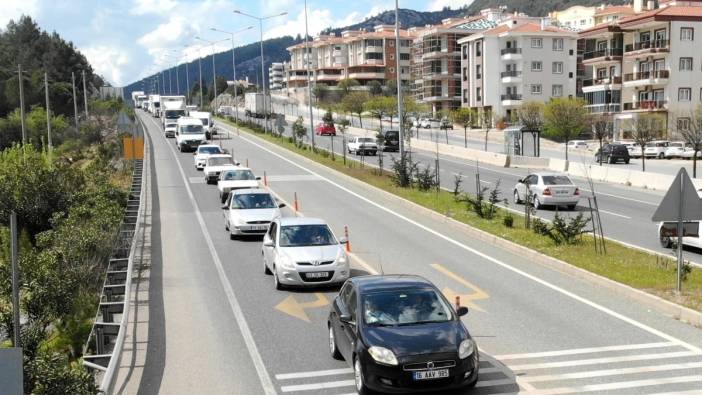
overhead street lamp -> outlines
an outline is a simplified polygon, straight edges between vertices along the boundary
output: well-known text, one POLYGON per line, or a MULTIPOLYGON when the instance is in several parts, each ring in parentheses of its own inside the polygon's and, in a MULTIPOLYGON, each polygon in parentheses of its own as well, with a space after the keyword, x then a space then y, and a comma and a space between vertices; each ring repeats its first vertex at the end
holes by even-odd
MULTIPOLYGON (((264 97, 264 109, 265 105, 267 93, 265 81, 265 66, 263 48, 263 21, 269 19, 276 17, 288 15, 287 11, 278 14, 262 17, 255 16, 238 10, 234 10, 234 13, 245 16, 255 19, 259 21, 260 35, 260 45, 261 67, 262 78, 261 83, 263 91, 264 97)), ((265 122, 264 131, 268 130, 267 129, 268 123, 268 111, 264 110, 265 116, 265 122)))
POLYGON ((164 56, 165 56, 173 61, 171 68, 175 68, 176 78, 176 94, 180 96, 181 92, 179 86, 179 65, 178 63, 180 59, 180 57, 168 54, 164 54, 164 56))
POLYGON ((304 6, 305 14, 305 57, 302 59, 305 60, 307 77, 307 83, 308 99, 309 107, 310 127, 312 147, 314 152, 315 146, 315 136, 313 115, 312 104, 312 90, 311 85, 312 81, 311 70, 311 55, 308 38, 309 37, 308 30, 307 7, 307 0, 305 0, 304 6))
POLYGON ((202 38, 196 35, 194 38, 209 44, 212 46, 212 55, 213 77, 213 87, 214 93, 213 104, 214 108, 212 112, 215 113, 216 111, 217 90, 216 85, 216 81, 215 58, 215 44, 226 41, 230 40, 229 38, 227 39, 216 41, 212 41, 202 38))
POLYGON ((240 33, 244 32, 253 28, 253 26, 249 26, 245 28, 234 32, 222 30, 215 28, 210 28, 210 30, 231 35, 232 51, 233 74, 234 92, 235 114, 235 119, 238 124, 238 93, 236 71, 235 44, 234 35, 240 33))

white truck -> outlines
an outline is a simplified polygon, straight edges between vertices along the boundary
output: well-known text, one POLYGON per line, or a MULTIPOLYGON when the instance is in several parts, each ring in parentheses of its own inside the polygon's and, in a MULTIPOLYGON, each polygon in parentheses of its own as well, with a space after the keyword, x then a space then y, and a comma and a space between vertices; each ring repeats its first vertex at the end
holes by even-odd
POLYGON ((178 150, 182 152, 191 151, 195 151, 202 144, 206 143, 207 141, 201 121, 199 119, 187 117, 182 117, 177 120, 175 135, 175 142, 178 150))
POLYGON ((146 95, 144 91, 133 91, 131 94, 132 104, 134 108, 139 108, 141 107, 141 103, 138 101, 138 97, 146 95))
POLYGON ((211 136, 217 133, 214 123, 212 119, 212 115, 210 112, 196 111, 189 111, 189 117, 195 118, 201 120, 206 134, 208 139, 211 139, 211 136))
POLYGON ((160 117, 160 95, 149 95, 150 106, 149 111, 154 117, 160 117))
POLYGON ((270 110, 270 98, 261 93, 245 93, 245 114, 252 117, 259 118, 264 118, 266 113, 270 110))
POLYGON ((172 121, 176 121, 177 119, 186 115, 186 101, 185 96, 161 96, 161 121, 164 128, 168 120, 172 121))

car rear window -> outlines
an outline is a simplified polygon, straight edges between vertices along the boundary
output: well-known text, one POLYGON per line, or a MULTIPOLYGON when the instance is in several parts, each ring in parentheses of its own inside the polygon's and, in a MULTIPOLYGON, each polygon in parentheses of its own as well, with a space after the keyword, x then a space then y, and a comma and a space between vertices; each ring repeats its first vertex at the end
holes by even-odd
POLYGON ((395 131, 387 131, 385 135, 386 138, 399 138, 399 132, 395 131))
POLYGON ((554 176, 542 176, 543 181, 545 185, 572 185, 572 181, 566 176, 556 175, 554 176))
POLYGON ((627 147, 623 145, 616 145, 612 146, 612 151, 616 153, 621 153, 628 152, 627 147))

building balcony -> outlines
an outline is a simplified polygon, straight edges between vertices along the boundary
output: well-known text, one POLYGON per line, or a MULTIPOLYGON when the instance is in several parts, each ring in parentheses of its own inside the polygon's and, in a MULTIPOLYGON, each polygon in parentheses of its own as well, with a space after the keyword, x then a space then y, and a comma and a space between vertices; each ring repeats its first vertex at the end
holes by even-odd
POLYGON ((583 64, 596 64, 614 62, 619 62, 623 55, 623 48, 607 48, 609 49, 596 50, 583 53, 583 64))
POLYGON ((522 72, 520 71, 513 70, 509 71, 504 71, 500 73, 502 83, 518 83, 522 81, 522 72))
POLYGON ((622 76, 613 76, 615 77, 610 77, 590 79, 583 80, 582 88, 584 93, 605 90, 620 89, 622 81, 622 76))
POLYGON ((429 80, 441 80, 456 79, 460 79, 461 77, 460 73, 450 73, 446 71, 441 71, 443 72, 429 72, 425 73, 422 77, 422 79, 426 81, 429 80))
POLYGON ((518 106, 522 104, 522 95, 520 94, 502 94, 501 97, 501 102, 502 106, 518 106))
POLYGON ((586 105, 585 107, 590 113, 595 114, 606 114, 619 113, 621 110, 621 105, 618 103, 606 103, 604 104, 596 104, 586 105))
POLYGON ((630 103, 624 103, 623 110, 624 111, 649 112, 647 111, 663 111, 667 110, 667 100, 645 100, 647 101, 642 101, 630 103))
POLYGON ((650 85, 662 85, 668 82, 670 72, 667 70, 658 70, 656 71, 652 71, 632 73, 628 73, 624 75, 624 86, 629 87, 641 86, 650 85))
POLYGON ((424 96, 422 100, 425 102, 435 102, 454 101, 459 101, 461 100, 461 96, 451 96, 447 94, 446 95, 442 94, 438 95, 432 96, 424 96))
POLYGON ((522 58, 522 49, 520 48, 503 48, 501 51, 501 59, 504 60, 518 60, 522 58))
POLYGON ((364 79, 385 79, 385 73, 383 72, 352 72, 351 74, 350 72, 348 78, 353 79, 363 80, 364 79))
POLYGON ((365 53, 382 53, 384 52, 384 48, 381 46, 366 46, 364 50, 365 53))
POLYGON ((438 58, 451 57, 460 57, 462 52, 458 51, 448 51, 447 49, 443 49, 441 50, 435 51, 431 51, 423 52, 422 55, 422 60, 434 59, 438 58))
POLYGON ((306 75, 292 75, 288 77, 288 81, 307 81, 307 79, 308 79, 306 75))
POLYGON ((625 47, 625 51, 624 55, 630 57, 635 57, 640 56, 647 55, 651 53, 669 52, 670 46, 670 42, 667 40, 654 40, 650 41, 640 42, 632 44, 627 44, 625 47))

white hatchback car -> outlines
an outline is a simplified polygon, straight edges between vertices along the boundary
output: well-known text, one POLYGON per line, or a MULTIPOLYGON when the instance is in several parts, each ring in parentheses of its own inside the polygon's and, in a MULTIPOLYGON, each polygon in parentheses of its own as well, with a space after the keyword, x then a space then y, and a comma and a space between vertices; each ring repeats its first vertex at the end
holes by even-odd
POLYGON ((684 152, 685 148, 685 142, 670 142, 666 148, 664 152, 664 158, 666 159, 681 158, 684 152))
POLYGON ((209 144, 204 144, 199 146, 197 150, 193 153, 194 157, 194 163, 196 170, 201 170, 205 167, 207 158, 211 155, 224 154, 226 153, 217 145, 209 144))
POLYGON ((217 181, 221 172, 225 170, 232 169, 236 168, 240 163, 234 161, 231 155, 225 154, 218 154, 216 155, 211 155, 207 158, 205 166, 203 169, 205 182, 207 184, 213 183, 217 181))
POLYGON ((263 235, 268 231, 269 225, 274 219, 281 216, 280 208, 284 207, 285 203, 278 203, 268 190, 257 188, 250 189, 240 189, 231 192, 222 207, 225 225, 225 229, 230 232, 230 239, 234 239, 238 236, 253 235, 263 235))
POLYGON ((568 142, 567 147, 569 150, 572 149, 587 149, 588 145, 586 141, 582 140, 572 140, 568 142))
POLYGON ((533 173, 522 179, 515 185, 513 193, 515 204, 525 202, 528 198, 536 210, 546 205, 556 206, 566 206, 571 210, 575 209, 581 197, 580 190, 567 175, 556 173, 533 173))
POLYGON ((337 239, 325 221, 318 219, 299 217, 279 217, 272 221, 268 232, 264 235, 262 251, 264 270, 266 274, 273 274, 275 289, 282 289, 288 286, 314 286, 334 284, 341 284, 349 278, 350 274, 349 259, 343 247, 347 241, 343 239, 337 239))
POLYGON ((251 169, 243 167, 238 167, 233 169, 228 169, 221 172, 217 182, 217 186, 221 202, 225 201, 231 191, 241 189, 255 188, 259 187, 259 183, 260 177, 255 177, 251 169))
POLYGON ((654 141, 646 144, 643 151, 643 155, 647 158, 657 158, 661 159, 665 157, 665 152, 669 144, 669 141, 654 141))

